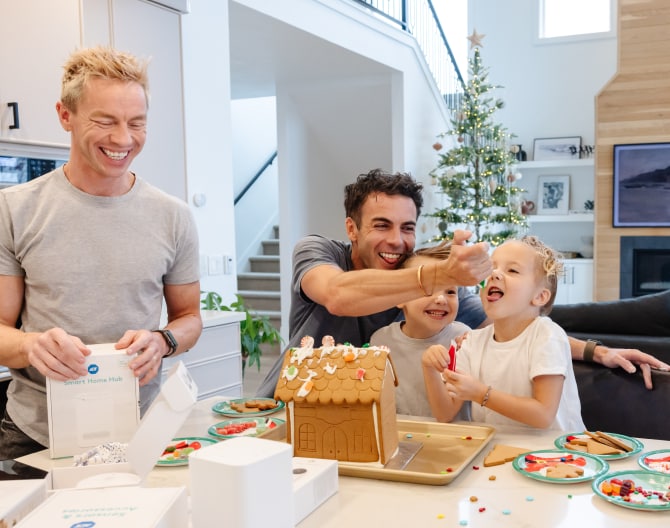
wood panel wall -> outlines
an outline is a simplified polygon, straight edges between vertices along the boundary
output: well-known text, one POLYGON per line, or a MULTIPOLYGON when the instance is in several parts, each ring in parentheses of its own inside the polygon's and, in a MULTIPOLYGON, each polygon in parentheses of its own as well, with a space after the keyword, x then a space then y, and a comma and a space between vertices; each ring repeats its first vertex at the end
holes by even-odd
POLYGON ((670 141, 670 0, 618 0, 618 62, 617 73, 596 97, 595 127, 596 137, 595 177, 594 296, 596 301, 619 299, 620 236, 670 236, 670 228, 612 228, 613 194, 613 145, 670 141))

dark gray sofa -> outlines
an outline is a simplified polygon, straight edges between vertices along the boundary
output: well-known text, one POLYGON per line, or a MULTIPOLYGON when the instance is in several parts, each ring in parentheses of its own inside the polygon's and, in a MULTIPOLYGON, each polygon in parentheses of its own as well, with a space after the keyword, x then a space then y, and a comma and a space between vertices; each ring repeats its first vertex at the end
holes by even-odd
MULTIPOLYGON (((634 374, 629 374, 618 368, 612 369, 593 363, 574 361, 573 364, 581 402, 583 419, 587 428, 624 434, 637 437, 656 438, 670 440, 670 423, 664 413, 670 403, 670 373, 652 371, 654 388, 651 392, 645 388, 639 370, 634 374)), ((581 339, 596 339, 611 347, 622 348, 637 348, 670 364, 670 290, 659 293, 623 300, 555 306, 549 316, 571 336, 581 339)))

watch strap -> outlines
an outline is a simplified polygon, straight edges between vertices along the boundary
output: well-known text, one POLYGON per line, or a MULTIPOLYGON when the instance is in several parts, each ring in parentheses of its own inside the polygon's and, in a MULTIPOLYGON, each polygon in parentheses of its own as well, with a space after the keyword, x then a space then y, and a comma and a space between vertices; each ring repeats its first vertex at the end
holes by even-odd
POLYGON ((601 346, 604 344, 598 340, 588 339, 584 348, 583 355, 583 361, 588 362, 593 362, 594 353, 596 346, 601 346))
POLYGON ((173 355, 176 351, 178 347, 178 344, 174 336, 170 330, 165 328, 166 329, 157 329, 153 331, 161 334, 165 340, 169 347, 169 351, 162 357, 169 357, 173 355))

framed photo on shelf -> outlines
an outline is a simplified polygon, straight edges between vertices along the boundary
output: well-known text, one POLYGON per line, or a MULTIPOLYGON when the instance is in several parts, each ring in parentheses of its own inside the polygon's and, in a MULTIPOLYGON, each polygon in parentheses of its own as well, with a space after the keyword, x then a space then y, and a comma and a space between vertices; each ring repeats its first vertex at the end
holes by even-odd
POLYGON ((581 140, 581 136, 573 137, 541 138, 534 139, 533 160, 538 161, 580 159, 581 140))
POLYGON ((637 144, 613 145, 613 227, 670 227, 667 205, 670 199, 670 191, 667 186, 670 181, 670 143, 645 143, 637 144))
POLYGON ((555 215, 568 214, 569 207, 570 185, 570 179, 569 175, 541 176, 538 179, 538 187, 537 214, 544 215, 555 215))

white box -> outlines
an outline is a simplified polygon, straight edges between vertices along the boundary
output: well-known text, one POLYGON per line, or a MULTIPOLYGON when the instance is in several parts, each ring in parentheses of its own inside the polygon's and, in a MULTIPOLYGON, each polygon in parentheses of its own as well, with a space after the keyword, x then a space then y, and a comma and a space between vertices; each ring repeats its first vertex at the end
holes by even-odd
POLYGON ((46 479, 29 479, 25 480, 18 480, 0 481, 0 527, 12 527, 43 502, 47 497, 47 484, 46 479))
POLYGON ((223 525, 238 528, 254 528, 271 525, 275 528, 288 528, 294 526, 294 513, 292 475, 292 446, 286 443, 251 437, 238 437, 196 450, 189 457, 189 472, 192 528, 210 528, 217 518, 223 525))
POLYGON ((187 493, 185 487, 167 488, 118 487, 118 488, 73 490, 62 490, 55 493, 23 519, 17 526, 21 528, 71 528, 75 527, 116 528, 122 527, 133 528, 186 528, 188 524, 188 516, 187 493))
POLYGON ((143 483, 165 448, 171 441, 189 414, 197 399, 197 388, 182 361, 172 367, 162 385, 161 390, 145 414, 129 444, 126 452, 128 463, 103 464, 75 467, 57 467, 52 469, 50 473, 52 489, 119 486, 133 486, 143 483))
POLYGON ((50 457, 55 458, 71 456, 81 453, 92 447, 107 442, 128 442, 134 433, 140 420, 139 391, 139 381, 127 364, 135 357, 127 355, 125 350, 116 350, 113 344, 88 345, 92 352, 86 359, 88 374, 75 380, 59 381, 47 377, 47 392, 50 457))
POLYGON ((299 523, 324 502, 338 491, 338 464, 336 460, 293 457, 293 480, 295 524, 299 523))

